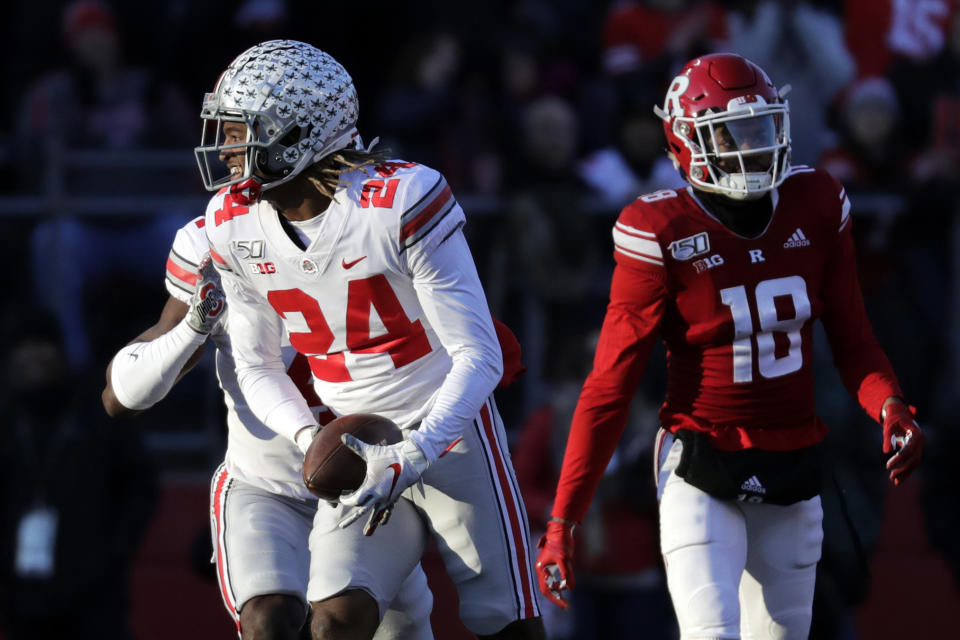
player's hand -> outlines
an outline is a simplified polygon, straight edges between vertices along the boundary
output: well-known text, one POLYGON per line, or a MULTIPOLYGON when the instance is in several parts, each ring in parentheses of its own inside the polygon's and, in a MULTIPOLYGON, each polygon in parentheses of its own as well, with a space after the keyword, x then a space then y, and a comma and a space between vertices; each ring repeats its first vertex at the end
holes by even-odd
POLYGON ((920 463, 925 437, 914 417, 916 409, 898 401, 886 403, 883 413, 883 452, 887 454, 894 453, 887 461, 886 467, 889 471, 890 480, 897 486, 904 481, 920 463))
POLYGON ((340 498, 340 503, 350 508, 339 524, 342 529, 368 514, 364 535, 372 535, 378 525, 386 523, 392 506, 402 492, 419 480, 428 465, 425 454, 414 441, 407 439, 395 444, 386 446, 367 444, 348 434, 342 434, 341 442, 366 462, 366 476, 357 490, 340 498))
POLYGON ((189 327, 198 333, 209 334, 223 316, 226 306, 225 296, 220 283, 220 277, 210 258, 209 254, 206 254, 200 263, 196 288, 188 303, 188 310, 185 318, 189 327))
POLYGON ((574 555, 574 546, 572 534, 574 523, 552 519, 547 524, 547 530, 538 543, 539 552, 536 563, 536 569, 540 591, 553 602, 565 610, 569 607, 568 602, 563 599, 561 592, 574 587, 575 583, 572 562, 574 555))

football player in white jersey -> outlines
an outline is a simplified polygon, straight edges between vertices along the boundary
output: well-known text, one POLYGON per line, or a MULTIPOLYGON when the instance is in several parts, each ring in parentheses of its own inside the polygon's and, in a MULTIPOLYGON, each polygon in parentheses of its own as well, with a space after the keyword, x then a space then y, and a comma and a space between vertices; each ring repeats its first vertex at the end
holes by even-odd
POLYGON ((337 516, 341 531, 362 530, 393 550, 392 562, 377 562, 345 542, 346 552, 327 555, 320 575, 343 578, 312 581, 307 597, 314 605, 314 637, 368 637, 349 624, 331 634, 324 603, 336 595, 349 621, 376 618, 377 594, 393 594, 420 557, 420 543, 394 524, 397 509, 414 504, 424 530, 433 535, 460 598, 460 617, 480 638, 543 638, 544 634, 534 590, 526 518, 509 457, 505 431, 491 394, 503 372, 502 356, 484 294, 462 230, 465 218, 441 174, 424 166, 397 160, 363 147, 356 129, 357 99, 351 77, 331 56, 303 42, 269 41, 245 51, 229 65, 203 103, 204 135, 196 153, 207 189, 218 192, 208 207, 205 228, 228 302, 229 329, 239 385, 251 410, 270 428, 305 451, 318 429, 317 420, 283 367, 281 341, 286 330, 294 349, 308 358, 318 394, 337 415, 369 411, 391 419, 405 431, 405 440, 393 446, 373 446, 345 437, 344 443, 367 461, 367 476, 358 490, 342 497, 336 506, 319 505, 337 516))
MULTIPOLYGON (((227 407, 228 445, 225 460, 215 472, 211 485, 211 529, 218 580, 223 601, 242 639, 294 640, 299 637, 308 612, 306 599, 312 552, 336 553, 338 541, 311 536, 317 514, 317 499, 307 491, 301 479, 302 453, 295 445, 266 428, 248 409, 237 384, 225 321, 223 296, 216 271, 209 264, 203 217, 197 217, 178 231, 166 264, 166 284, 169 296, 158 323, 118 352, 108 368, 103 403, 111 417, 131 415, 147 409, 167 395, 180 376, 198 360, 209 338, 216 347, 216 369, 227 407)), ((429 640, 433 638, 429 619, 433 601, 423 572, 418 565, 406 580, 396 600, 390 605, 376 634, 377 639, 429 640)), ((321 424, 334 418, 312 390, 308 363, 285 341, 282 354, 285 370, 298 387, 321 424)), ((420 526, 412 506, 399 515, 409 531, 417 532, 420 526)), ((349 531, 370 554, 381 552, 357 531, 349 531)), ((335 519, 324 525, 318 517, 317 528, 322 531, 336 527, 335 519)))

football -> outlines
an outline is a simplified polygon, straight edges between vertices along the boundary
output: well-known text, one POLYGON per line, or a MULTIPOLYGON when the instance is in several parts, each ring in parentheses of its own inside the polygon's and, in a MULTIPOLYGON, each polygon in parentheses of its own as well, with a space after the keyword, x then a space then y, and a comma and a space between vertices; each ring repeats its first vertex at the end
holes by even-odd
POLYGON ((306 486, 314 495, 329 501, 337 501, 343 492, 351 492, 360 486, 366 474, 366 463, 341 442, 341 435, 347 432, 365 443, 383 445, 395 444, 403 439, 402 432, 396 424, 388 419, 374 414, 350 414, 334 420, 322 428, 308 447, 303 464, 303 478, 306 486))

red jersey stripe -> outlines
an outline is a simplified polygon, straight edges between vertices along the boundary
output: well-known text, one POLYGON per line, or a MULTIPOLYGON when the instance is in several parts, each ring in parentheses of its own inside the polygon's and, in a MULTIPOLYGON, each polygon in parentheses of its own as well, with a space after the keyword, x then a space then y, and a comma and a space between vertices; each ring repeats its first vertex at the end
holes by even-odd
POLYGON ((216 262, 227 267, 227 263, 211 246, 209 250, 212 259, 216 262))
POLYGON ((166 268, 168 273, 173 277, 185 283, 195 287, 198 280, 198 274, 188 271, 180 266, 170 257, 168 257, 166 268))
POLYGON ((440 211, 453 199, 451 190, 448 184, 444 188, 419 214, 402 226, 400 237, 401 244, 412 236, 420 229, 440 211))

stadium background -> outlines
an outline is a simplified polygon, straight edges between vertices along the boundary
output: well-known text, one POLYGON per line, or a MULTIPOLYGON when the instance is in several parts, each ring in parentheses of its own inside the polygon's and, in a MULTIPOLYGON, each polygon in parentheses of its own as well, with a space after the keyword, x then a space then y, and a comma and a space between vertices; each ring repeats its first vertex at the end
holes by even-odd
MULTIPOLYGON (((790 84, 795 162, 827 167, 845 183, 853 203, 863 289, 874 324, 929 437, 922 471, 902 489, 892 490, 884 481, 878 429, 853 405, 832 369, 824 340, 820 339, 818 405, 832 431, 833 470, 827 480, 824 560, 820 567, 814 638, 947 637, 953 632, 960 574, 953 452, 957 450, 958 284, 960 144, 960 21, 954 0, 847 0, 807 2, 663 0, 503 0, 478 3, 171 0, 165 3, 13 0, 5 8, 0 116, 0 245, 4 326, 44 308, 56 315, 65 334, 69 368, 79 388, 95 399, 112 352, 155 321, 164 302, 163 265, 175 229, 202 212, 206 201, 191 152, 199 137, 199 101, 234 55, 258 41, 280 37, 305 40, 331 53, 350 70, 359 92, 361 133, 403 157, 444 171, 468 215, 467 231, 493 310, 515 329, 526 351, 527 378, 501 397, 533 528, 543 527, 576 388, 589 367, 590 341, 601 322, 613 257, 608 232, 619 208, 637 194, 676 185, 676 174, 662 156, 662 133, 651 111, 678 66, 698 53, 730 49, 763 66, 778 85, 790 84)), ((131 609, 135 637, 234 638, 207 564, 207 482, 223 451, 222 405, 208 359, 156 408, 126 425, 145 440, 160 488, 153 517, 133 566, 131 609)), ((583 534, 576 615, 551 618, 552 637, 587 637, 579 626, 645 629, 645 615, 663 604, 648 462, 662 377, 656 353, 627 433, 583 534)), ((438 638, 459 638, 448 589, 438 589, 435 627, 438 638)), ((3 567, 0 595, 7 596, 10 567, 3 567)))

